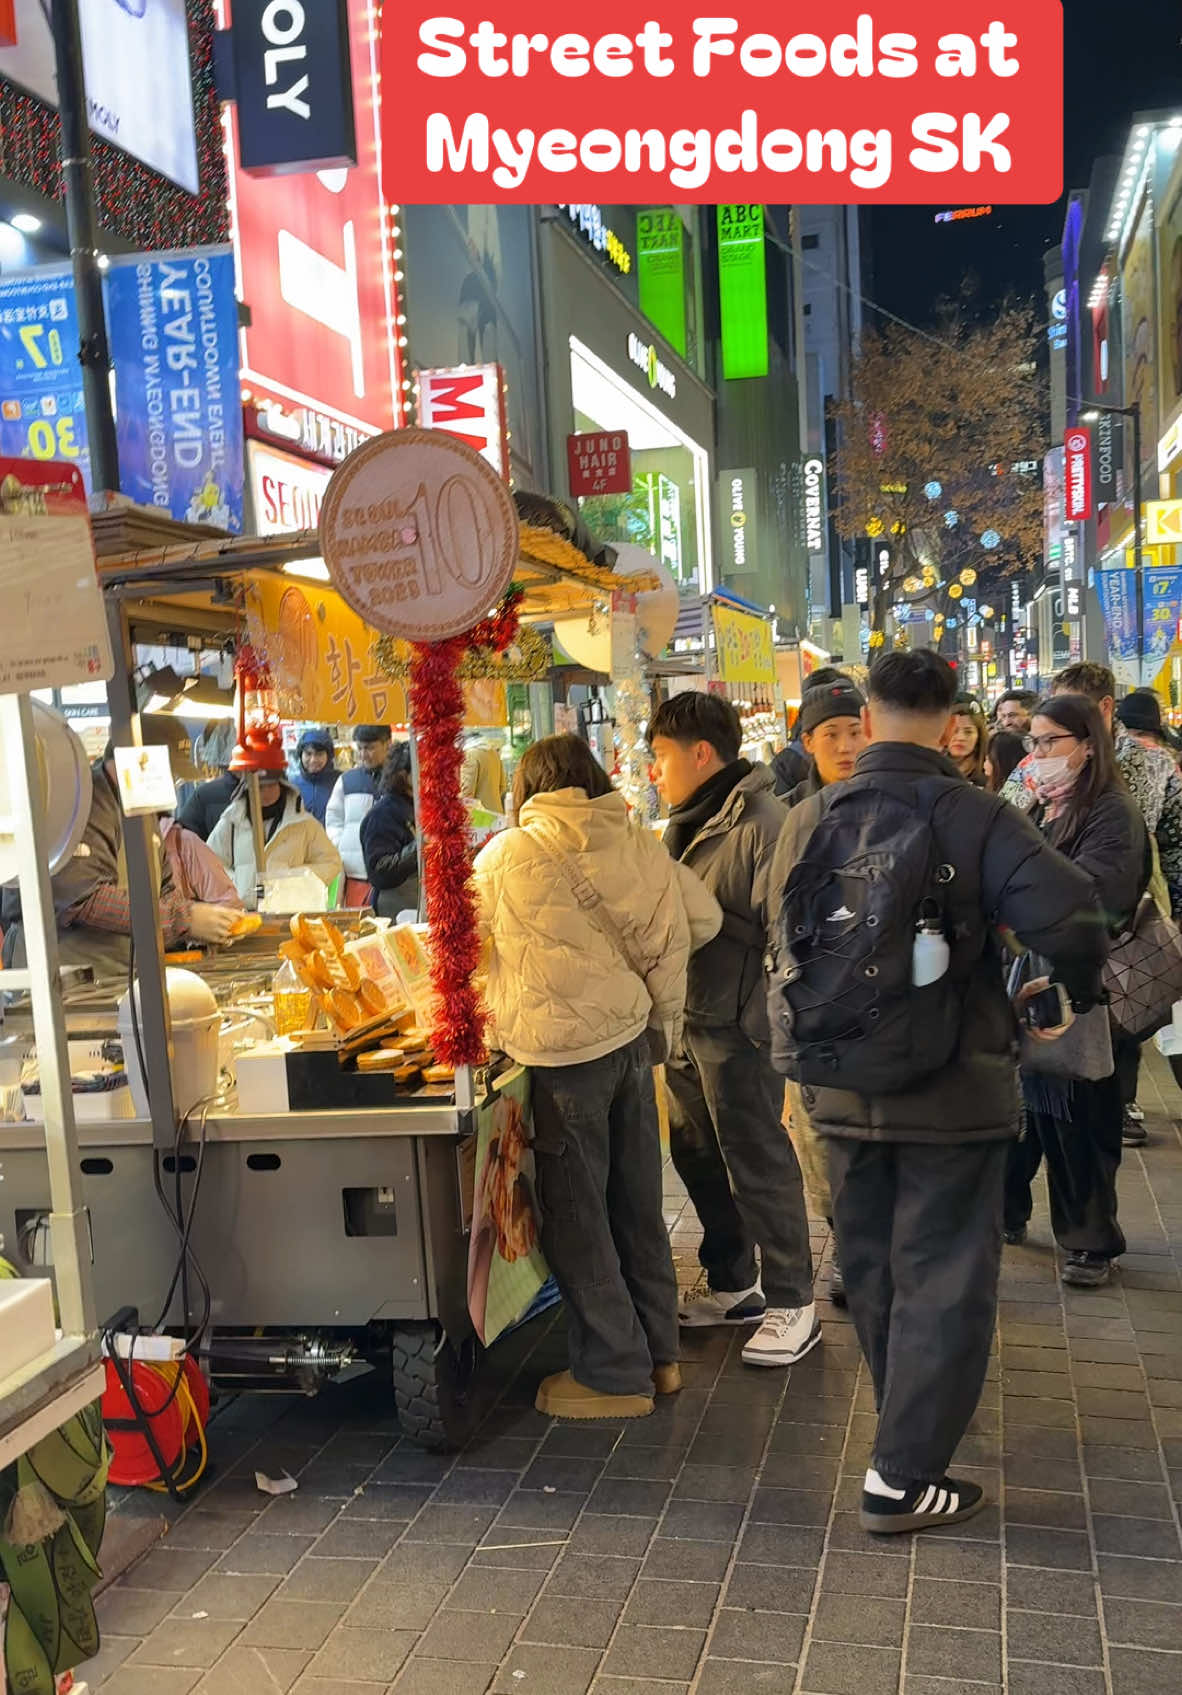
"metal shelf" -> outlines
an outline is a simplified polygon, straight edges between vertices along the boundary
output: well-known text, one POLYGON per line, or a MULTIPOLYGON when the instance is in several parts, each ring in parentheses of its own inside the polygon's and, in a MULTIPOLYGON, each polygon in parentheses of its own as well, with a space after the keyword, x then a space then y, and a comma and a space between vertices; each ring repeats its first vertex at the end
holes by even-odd
POLYGON ((0 1470, 14 1462, 32 1446, 102 1395, 106 1378, 97 1338, 62 1336, 51 1350, 16 1374, 0 1379, 0 1470))

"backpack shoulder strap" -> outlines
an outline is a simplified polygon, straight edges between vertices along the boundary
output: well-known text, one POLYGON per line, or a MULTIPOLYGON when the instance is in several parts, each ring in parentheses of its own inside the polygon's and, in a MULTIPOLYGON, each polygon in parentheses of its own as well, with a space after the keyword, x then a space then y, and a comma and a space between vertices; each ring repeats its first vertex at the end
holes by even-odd
POLYGON ((553 863, 569 887, 580 907, 611 944, 630 970, 645 983, 652 968, 652 962, 646 963, 634 945, 633 940, 617 922, 602 897, 569 854, 534 834, 531 839, 553 863))

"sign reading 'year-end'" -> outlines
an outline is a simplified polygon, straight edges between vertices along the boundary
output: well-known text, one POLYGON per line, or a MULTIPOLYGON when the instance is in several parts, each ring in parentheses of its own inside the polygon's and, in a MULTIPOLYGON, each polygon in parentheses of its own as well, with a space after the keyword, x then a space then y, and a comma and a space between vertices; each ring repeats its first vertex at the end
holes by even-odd
POLYGON ((510 491, 485 460, 457 439, 441 432, 407 428, 371 439, 351 454, 333 475, 322 508, 320 526, 321 549, 335 585, 351 608, 376 630, 414 641, 437 642, 471 629, 496 604, 511 580, 518 554, 518 520, 510 491))

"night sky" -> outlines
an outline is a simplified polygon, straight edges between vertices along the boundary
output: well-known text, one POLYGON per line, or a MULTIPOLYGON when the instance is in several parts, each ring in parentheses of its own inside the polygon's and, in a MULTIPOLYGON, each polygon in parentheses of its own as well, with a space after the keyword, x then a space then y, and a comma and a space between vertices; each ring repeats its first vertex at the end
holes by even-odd
MULTIPOLYGON (((1174 0, 1065 0, 1065 187, 1086 187, 1095 158, 1122 151, 1131 119, 1137 111, 1182 107, 1182 3, 1174 0)), ((886 308, 921 324, 929 320, 937 298, 957 294, 966 275, 974 277, 977 301, 985 306, 1009 293, 1043 302, 1043 252, 1061 241, 1064 205, 1002 208, 989 219, 935 226, 932 213, 948 203, 930 208, 875 208, 870 217, 873 281, 867 292, 886 308)))

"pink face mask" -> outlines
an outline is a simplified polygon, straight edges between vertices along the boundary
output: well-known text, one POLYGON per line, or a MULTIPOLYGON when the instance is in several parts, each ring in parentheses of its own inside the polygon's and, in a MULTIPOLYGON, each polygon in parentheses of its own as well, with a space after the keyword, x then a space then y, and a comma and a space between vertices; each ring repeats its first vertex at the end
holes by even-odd
POLYGON ((1078 765, 1073 764, 1073 755, 1053 756, 1035 762, 1034 773, 1035 787, 1039 800, 1045 803, 1052 803, 1064 799, 1073 789, 1090 755, 1090 748, 1085 750, 1083 758, 1078 765))

